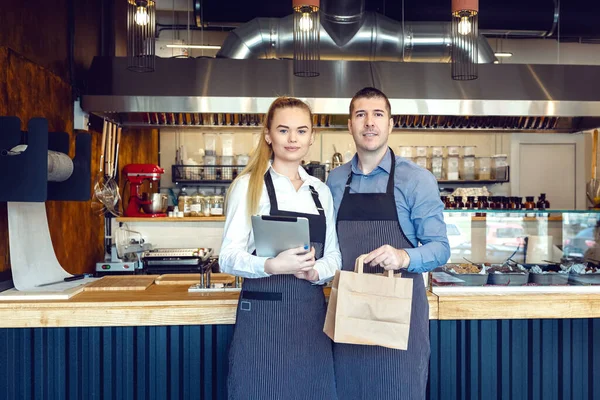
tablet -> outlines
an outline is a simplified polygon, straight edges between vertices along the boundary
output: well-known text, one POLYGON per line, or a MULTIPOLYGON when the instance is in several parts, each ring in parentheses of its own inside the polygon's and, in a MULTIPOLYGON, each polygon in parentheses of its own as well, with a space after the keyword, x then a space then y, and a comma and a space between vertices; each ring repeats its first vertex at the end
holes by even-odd
POLYGON ((256 250, 256 255, 263 257, 275 257, 283 251, 298 247, 310 246, 310 238, 309 223, 307 218, 303 217, 271 216, 266 215, 258 216, 251 216, 256 250))

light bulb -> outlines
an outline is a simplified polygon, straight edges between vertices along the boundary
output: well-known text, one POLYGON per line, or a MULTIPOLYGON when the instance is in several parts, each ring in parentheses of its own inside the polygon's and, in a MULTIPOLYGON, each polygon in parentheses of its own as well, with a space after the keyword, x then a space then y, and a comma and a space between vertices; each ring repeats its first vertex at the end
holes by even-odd
POLYGON ((303 13, 301 18, 299 22, 299 27, 301 31, 309 31, 313 29, 313 22, 309 13, 303 13))
POLYGON ((458 25, 458 33, 462 35, 467 35, 471 33, 472 29, 472 25, 469 19, 469 17, 465 16, 462 16, 458 25))
POLYGON ((143 6, 138 6, 136 10, 136 13, 134 18, 137 25, 144 26, 148 24, 150 19, 148 14, 147 12, 147 8, 143 6))

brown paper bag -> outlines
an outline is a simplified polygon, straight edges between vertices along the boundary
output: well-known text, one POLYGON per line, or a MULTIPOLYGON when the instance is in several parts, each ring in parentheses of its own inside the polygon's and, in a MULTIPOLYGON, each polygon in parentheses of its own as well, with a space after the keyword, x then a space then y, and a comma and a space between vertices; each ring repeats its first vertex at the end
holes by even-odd
POLYGON ((343 271, 337 271, 333 283, 323 330, 334 342, 351 344, 374 345, 395 349, 406 350, 408 346, 411 313, 413 280, 409 278, 395 277, 392 270, 387 275, 377 274, 363 274, 364 254, 357 258, 355 265, 355 272, 343 271))

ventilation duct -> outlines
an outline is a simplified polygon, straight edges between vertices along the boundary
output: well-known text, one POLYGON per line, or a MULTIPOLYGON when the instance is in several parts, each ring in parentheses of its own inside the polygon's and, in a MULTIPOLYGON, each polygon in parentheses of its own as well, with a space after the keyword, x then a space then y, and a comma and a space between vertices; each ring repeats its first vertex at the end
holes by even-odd
MULTIPOLYGON (((320 44, 321 60, 383 61, 406 62, 431 62, 448 63, 451 59, 451 22, 403 22, 394 20, 377 13, 364 11, 364 0, 321 0, 321 19, 320 44)), ((217 57, 239 59, 293 59, 293 15, 281 18, 256 18, 232 31, 225 40, 217 57)), ((496 59, 492 49, 484 36, 478 35, 479 54, 476 63, 493 63, 496 59)))

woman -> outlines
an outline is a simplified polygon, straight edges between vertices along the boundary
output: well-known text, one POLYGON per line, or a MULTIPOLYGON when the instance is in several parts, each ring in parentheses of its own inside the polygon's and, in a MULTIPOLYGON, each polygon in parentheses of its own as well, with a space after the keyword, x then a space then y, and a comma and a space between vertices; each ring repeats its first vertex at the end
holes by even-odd
POLYGON ((227 214, 219 262, 222 271, 245 278, 238 303, 236 323, 230 351, 230 366, 228 385, 229 399, 306 399, 313 398, 332 399, 336 397, 331 342, 322 331, 326 312, 326 305, 321 284, 331 278, 342 263, 336 236, 333 203, 331 193, 325 184, 306 173, 300 165, 315 137, 310 108, 298 99, 281 97, 275 100, 269 109, 261 139, 246 168, 233 184, 228 195, 227 214), (266 258, 253 255, 255 248, 250 216, 255 214, 305 217, 309 219, 311 249, 296 248, 285 251, 273 258, 266 258))

